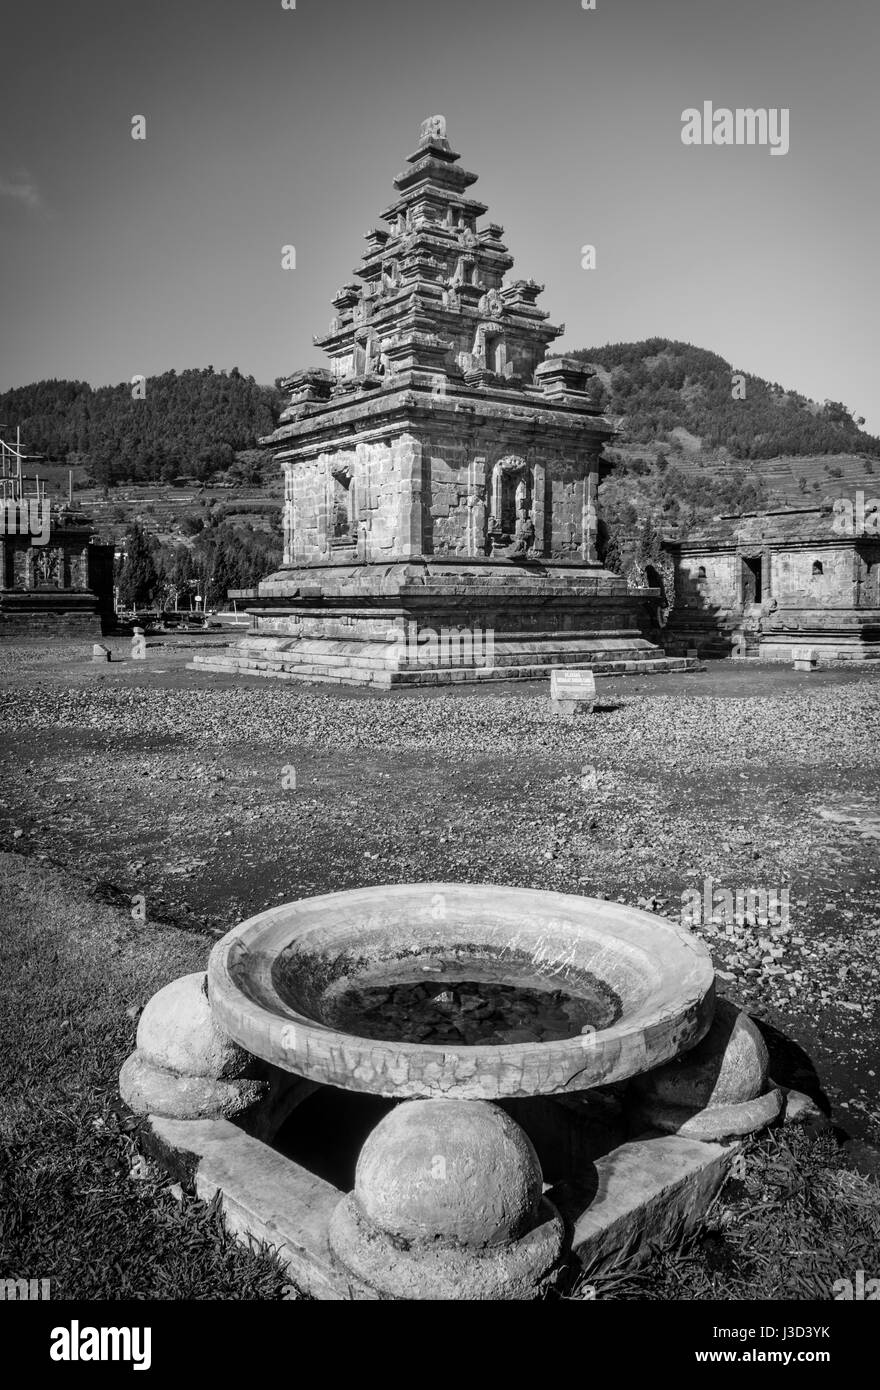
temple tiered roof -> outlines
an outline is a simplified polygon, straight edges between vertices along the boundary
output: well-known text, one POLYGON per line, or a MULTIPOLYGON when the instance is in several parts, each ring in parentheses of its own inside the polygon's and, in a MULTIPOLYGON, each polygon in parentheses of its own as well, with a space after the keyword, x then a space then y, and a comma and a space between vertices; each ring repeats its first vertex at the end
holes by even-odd
POLYGON ((478 228, 487 206, 466 195, 478 176, 458 166, 459 157, 447 140, 445 118, 436 115, 423 123, 419 146, 394 182, 399 196, 381 216, 387 227, 372 228, 366 235, 367 247, 353 282, 343 285, 333 302, 336 313, 327 334, 314 340, 330 357, 330 369, 298 372, 286 383, 293 391, 288 420, 304 402, 389 384, 394 377, 406 372, 426 373, 433 391, 444 391, 446 382, 478 386, 530 387, 548 346, 565 328, 551 325, 536 302, 544 287, 531 280, 504 281, 514 262, 502 240, 503 228, 494 222, 478 228))

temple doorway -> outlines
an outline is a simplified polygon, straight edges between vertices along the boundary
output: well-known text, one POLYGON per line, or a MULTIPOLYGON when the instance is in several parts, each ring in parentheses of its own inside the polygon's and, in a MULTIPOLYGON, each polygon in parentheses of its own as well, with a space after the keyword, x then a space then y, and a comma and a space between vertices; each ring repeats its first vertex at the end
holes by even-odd
POLYGON ((742 586, 743 606, 762 602, 762 558, 758 557, 743 557, 742 586))

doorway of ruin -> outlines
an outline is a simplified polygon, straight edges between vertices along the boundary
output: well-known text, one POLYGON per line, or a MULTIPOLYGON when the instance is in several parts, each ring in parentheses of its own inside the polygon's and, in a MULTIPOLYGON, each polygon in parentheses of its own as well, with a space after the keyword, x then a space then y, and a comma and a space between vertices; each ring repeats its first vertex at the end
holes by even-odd
POLYGON ((759 604, 762 600, 762 561, 760 556, 754 557, 743 557, 742 588, 743 600, 743 606, 755 603, 759 604))

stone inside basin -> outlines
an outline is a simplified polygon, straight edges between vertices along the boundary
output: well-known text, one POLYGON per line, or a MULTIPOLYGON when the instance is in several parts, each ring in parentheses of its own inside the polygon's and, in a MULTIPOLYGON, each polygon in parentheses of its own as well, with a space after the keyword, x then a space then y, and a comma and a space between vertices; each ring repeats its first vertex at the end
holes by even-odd
POLYGON ((338 1031, 376 1040, 437 1045, 555 1041, 608 1027, 622 1015, 621 1000, 610 987, 587 970, 570 965, 557 970, 533 959, 528 951, 513 951, 451 939, 439 949, 392 952, 343 962, 339 974, 327 985, 324 961, 306 963, 297 949, 284 950, 277 959, 273 973, 279 996, 295 1009, 308 1013, 338 1031))
POLYGON ((685 929, 656 916, 602 900, 481 884, 416 884, 354 890, 285 904, 242 923, 215 946, 209 966, 209 994, 217 1021, 244 1049, 286 1070, 336 1086, 398 1097, 437 1096, 493 1098, 579 1091, 648 1070, 696 1043, 708 1029, 713 1011, 713 968, 706 947, 685 929))

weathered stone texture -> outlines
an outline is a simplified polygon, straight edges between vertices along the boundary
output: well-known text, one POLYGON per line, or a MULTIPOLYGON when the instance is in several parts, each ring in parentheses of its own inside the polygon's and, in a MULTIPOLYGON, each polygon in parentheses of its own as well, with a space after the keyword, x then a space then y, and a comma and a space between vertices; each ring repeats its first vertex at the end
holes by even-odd
MULTIPOLYGON (((550 662, 657 663, 667 658, 640 633, 657 591, 630 592, 625 582, 602 568, 597 557, 598 483, 610 466, 601 450, 614 433, 589 394, 592 369, 572 358, 546 358, 546 350, 561 331, 536 304, 544 286, 525 280, 504 281, 513 263, 496 224, 477 228, 485 207, 465 195, 476 176, 461 169, 447 138, 426 137, 395 182, 398 198, 382 216, 389 229, 371 229, 356 283, 342 285, 329 333, 317 342, 328 353, 329 369, 304 369, 286 380, 291 399, 274 434, 266 441, 285 473, 284 566, 261 583, 253 613, 254 636, 292 639, 281 659, 243 647, 229 658, 197 658, 196 665, 312 679, 387 683, 400 672, 394 652, 370 650, 388 628, 402 621, 430 630, 467 626, 504 635, 508 647, 494 677, 523 678, 550 662), (562 632, 589 645, 559 653, 555 640, 562 632)), ((433 679, 485 678, 474 661, 453 670, 435 669, 433 679)))
POLYGON ((830 506, 718 518, 699 533, 665 544, 675 567, 675 600, 667 631, 674 650, 695 644, 703 653, 726 652, 772 660, 791 660, 793 646, 806 643, 817 648, 819 659, 880 659, 880 541, 870 534, 837 534, 830 506))

